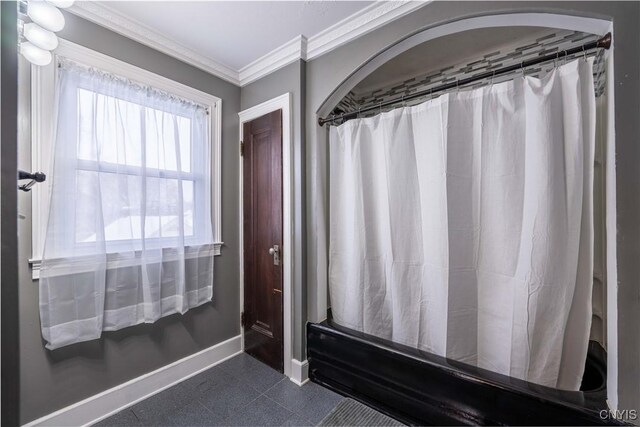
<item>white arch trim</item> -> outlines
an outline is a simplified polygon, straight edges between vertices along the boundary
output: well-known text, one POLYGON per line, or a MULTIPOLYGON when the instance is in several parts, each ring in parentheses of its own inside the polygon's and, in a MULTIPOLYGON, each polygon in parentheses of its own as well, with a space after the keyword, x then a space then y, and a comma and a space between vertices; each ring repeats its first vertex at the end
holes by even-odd
MULTIPOLYGON (((609 20, 554 13, 533 13, 522 12, 498 14, 472 17, 435 25, 409 36, 375 55, 367 61, 339 85, 334 91, 322 104, 317 112, 318 116, 323 117, 329 114, 348 92, 366 77, 385 63, 406 51, 420 44, 443 36, 475 29, 498 27, 525 26, 554 28, 603 35, 610 31, 613 35, 613 23, 609 20)), ((614 38, 612 44, 611 53, 613 49, 614 38)))

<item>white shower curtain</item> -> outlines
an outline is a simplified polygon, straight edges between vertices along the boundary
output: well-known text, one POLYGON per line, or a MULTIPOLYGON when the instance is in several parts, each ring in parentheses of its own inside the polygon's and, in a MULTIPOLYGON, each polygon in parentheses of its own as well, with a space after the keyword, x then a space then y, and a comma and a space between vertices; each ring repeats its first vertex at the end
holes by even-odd
POLYGON ((514 80, 474 90, 446 94, 417 106, 398 109, 370 118, 352 120, 330 130, 330 293, 334 320, 344 326, 513 377, 548 386, 572 390, 579 389, 585 362, 591 318, 591 296, 593 261, 593 213, 592 202, 595 114, 592 60, 579 59, 558 68, 542 79, 520 76, 514 80))
POLYGON ((179 313, 212 300, 214 250, 211 221, 211 150, 209 146, 207 112, 204 107, 137 83, 65 60, 60 65, 57 91, 58 109, 49 217, 40 274, 40 307, 42 334, 50 349, 100 337, 102 331, 114 330, 144 322, 152 322, 171 313, 179 313))

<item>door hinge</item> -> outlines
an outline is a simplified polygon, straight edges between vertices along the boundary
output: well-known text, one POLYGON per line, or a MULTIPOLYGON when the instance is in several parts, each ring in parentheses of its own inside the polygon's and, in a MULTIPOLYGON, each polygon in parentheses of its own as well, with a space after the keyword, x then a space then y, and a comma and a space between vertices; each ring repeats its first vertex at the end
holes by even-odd
POLYGON ((241 157, 244 156, 244 142, 242 141, 240 141, 240 155, 241 157))
POLYGON ((246 313, 242 312, 240 318, 241 326, 244 327, 245 325, 245 314, 246 313))

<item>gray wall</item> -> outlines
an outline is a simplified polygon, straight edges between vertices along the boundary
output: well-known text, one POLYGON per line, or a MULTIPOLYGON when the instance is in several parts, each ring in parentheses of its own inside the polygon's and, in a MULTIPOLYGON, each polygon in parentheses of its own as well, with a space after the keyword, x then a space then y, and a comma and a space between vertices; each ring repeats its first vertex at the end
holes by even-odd
MULTIPOLYGON (((21 423, 28 422, 223 341, 239 334, 238 197, 238 162, 237 158, 238 122, 237 114, 240 109, 240 89, 207 73, 73 15, 65 14, 67 23, 61 37, 216 96, 222 99, 222 235, 224 243, 221 256, 216 257, 213 302, 191 310, 183 315, 174 315, 161 319, 153 324, 135 326, 115 332, 104 333, 102 339, 70 346, 53 351, 46 350, 41 338, 38 305, 38 284, 32 280, 28 261, 31 251, 31 199, 29 193, 19 193, 19 213, 26 217, 19 220, 20 358, 20 401, 21 423)), ((29 114, 29 68, 22 61, 20 87, 21 105, 19 166, 30 171, 29 114)))
POLYGON ((316 199, 327 196, 327 174, 317 170, 326 168, 327 130, 316 125, 317 111, 331 109, 334 105, 323 105, 328 97, 353 73, 377 55, 412 34, 427 28, 467 17, 517 11, 553 12, 610 19, 614 25, 615 63, 615 115, 617 179, 618 318, 619 366, 618 391, 620 408, 640 408, 640 335, 638 327, 640 323, 640 238, 640 169, 636 166, 640 155, 640 123, 638 119, 640 108, 639 64, 640 38, 639 30, 640 2, 441 2, 437 1, 307 63, 306 121, 307 181, 306 193, 307 205, 307 287, 310 319, 321 319, 323 314, 318 312, 319 286, 325 286, 318 279, 326 270, 326 265, 318 265, 317 251, 327 249, 313 245, 315 235, 326 231, 314 209, 316 199))
POLYGON ((306 68, 306 61, 299 60, 241 88, 241 109, 244 110, 288 92, 292 94, 292 108, 291 113, 293 124, 293 158, 294 190, 293 194, 294 204, 294 248, 295 252, 293 282, 293 335, 292 354, 295 359, 302 360, 306 357, 306 349, 304 327, 307 318, 306 301, 306 287, 304 282, 306 261, 305 226, 304 176, 305 156, 304 138, 305 96, 306 84, 305 80, 306 68))
POLYGON ((0 93, 1 97, 0 134, 0 216, 1 220, 0 229, 1 251, 0 256, 1 345, 4 350, 1 356, 1 414, 0 425, 17 425, 19 420, 18 406, 19 402, 19 379, 20 357, 15 349, 19 346, 18 313, 19 288, 17 278, 18 257, 15 249, 18 243, 16 228, 17 218, 17 194, 16 185, 17 163, 17 145, 16 141, 18 114, 17 102, 18 104, 17 83, 18 79, 17 44, 17 10, 15 2, 0 2, 0 32, 2 36, 0 42, 0 93))

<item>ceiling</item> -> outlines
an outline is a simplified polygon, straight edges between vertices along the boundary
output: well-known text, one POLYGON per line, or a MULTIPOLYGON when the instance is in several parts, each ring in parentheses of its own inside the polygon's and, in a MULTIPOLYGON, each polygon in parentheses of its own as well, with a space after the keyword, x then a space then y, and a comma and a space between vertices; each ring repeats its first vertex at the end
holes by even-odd
POLYGON ((418 45, 397 56, 384 64, 360 82, 352 91, 357 95, 363 94, 418 75, 425 75, 437 70, 464 62, 469 58, 504 48, 520 41, 538 37, 554 31, 548 28, 538 27, 495 27, 470 30, 449 35, 418 45))
POLYGON ((183 45, 234 69, 239 69, 245 66, 299 35, 309 37, 314 35, 369 5, 370 1, 159 1, 152 2, 137 1, 108 2, 109 7, 183 45))

